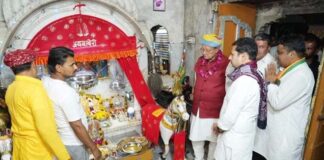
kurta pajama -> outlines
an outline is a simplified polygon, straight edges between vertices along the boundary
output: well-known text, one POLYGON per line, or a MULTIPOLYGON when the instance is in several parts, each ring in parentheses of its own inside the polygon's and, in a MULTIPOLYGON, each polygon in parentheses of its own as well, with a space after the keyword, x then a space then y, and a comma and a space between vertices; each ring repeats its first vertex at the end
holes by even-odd
POLYGON ((260 87, 258 83, 254 78, 244 75, 242 75, 233 82, 229 88, 224 99, 224 102, 221 110, 220 117, 217 124, 225 132, 219 134, 215 153, 215 160, 251 160, 252 156, 252 152, 254 144, 254 140, 257 126, 257 120, 260 98, 260 87))
POLYGON ((262 138, 257 143, 267 147, 263 156, 270 160, 301 160, 305 141, 305 130, 310 111, 310 105, 312 92, 314 85, 314 78, 311 71, 305 62, 304 62, 292 69, 280 78, 280 85, 272 84, 268 85, 268 100, 270 104, 268 108, 268 125, 266 131, 268 137, 262 138))

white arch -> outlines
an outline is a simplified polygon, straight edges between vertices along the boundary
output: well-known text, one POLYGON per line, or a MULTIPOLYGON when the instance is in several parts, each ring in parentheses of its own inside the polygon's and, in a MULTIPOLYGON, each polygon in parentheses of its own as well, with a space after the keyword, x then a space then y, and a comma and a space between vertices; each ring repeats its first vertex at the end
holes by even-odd
MULTIPOLYGON (((8 33, 1 48, 1 53, 3 53, 9 48, 15 49, 20 48, 26 48, 30 40, 46 25, 56 20, 66 16, 77 14, 78 10, 73 10, 73 8, 77 3, 74 1, 64 1, 44 0, 40 1, 30 0, 13 0, 9 1, 3 1, 4 18, 8 27, 8 33), (16 11, 22 9, 19 13, 16 11), (21 5, 16 6, 17 4, 21 5)), ((128 35, 136 35, 137 39, 143 42, 146 46, 150 46, 147 40, 151 38, 143 34, 145 33, 149 33, 149 30, 142 26, 140 26, 136 20, 136 9, 133 0, 127 0, 127 4, 125 1, 114 0, 109 2, 102 0, 88 0, 84 1, 80 1, 87 6, 82 8, 82 14, 93 16, 103 19, 112 23, 122 30, 128 35), (122 9, 121 7, 125 7, 127 9, 122 9)), ((146 49, 138 49, 140 65, 140 69, 147 75, 147 71, 145 71, 145 66, 147 70, 147 54, 146 49)), ((0 55, 1 60, 3 55, 0 55)))

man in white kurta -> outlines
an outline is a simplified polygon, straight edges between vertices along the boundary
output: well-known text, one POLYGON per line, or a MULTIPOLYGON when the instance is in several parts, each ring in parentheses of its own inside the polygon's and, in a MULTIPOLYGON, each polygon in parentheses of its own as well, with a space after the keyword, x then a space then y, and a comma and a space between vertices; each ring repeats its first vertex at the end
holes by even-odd
MULTIPOLYGON (((258 70, 262 75, 264 78, 266 67, 267 69, 267 65, 272 63, 276 63, 276 61, 271 54, 267 53, 262 59, 258 60, 257 61, 258 70)), ((231 63, 229 63, 226 69, 226 74, 227 75, 232 72, 233 72, 235 68, 233 67, 231 63)), ((232 82, 226 75, 226 81, 225 87, 226 91, 227 91, 227 90, 232 83, 232 82)))
POLYGON ((265 140, 263 145, 267 146, 265 157, 270 160, 301 160, 305 141, 305 130, 310 110, 311 95, 314 85, 314 78, 311 71, 308 66, 303 57, 305 52, 305 46, 302 38, 297 36, 288 36, 281 39, 278 46, 278 58, 280 66, 285 69, 277 75, 276 74, 274 65, 269 66, 266 72, 266 80, 270 82, 268 86, 268 100, 270 104, 268 108, 268 122, 267 131, 269 138, 265 140))
POLYGON ((263 77, 264 77, 266 68, 267 68, 267 65, 271 63, 276 63, 276 61, 274 57, 269 53, 270 49, 270 37, 268 34, 262 33, 258 33, 260 34, 255 35, 254 39, 257 45, 258 49, 257 55, 256 57, 258 70, 261 72, 263 77))
MULTIPOLYGON (((226 93, 218 122, 215 125, 215 132, 219 134, 215 154, 215 160, 252 160, 252 153, 257 125, 257 119, 259 111, 260 93, 260 87, 257 80, 250 76, 243 74, 233 81, 226 93)), ((255 60, 257 49, 254 40, 250 38, 240 38, 233 44, 232 53, 229 58, 235 70, 230 76, 238 70, 242 70, 242 72, 249 70, 253 67, 255 74, 257 69, 256 70, 255 60), (248 49, 242 46, 249 46, 248 49)))
MULTIPOLYGON (((257 66, 259 73, 260 71, 263 77, 264 77, 266 68, 267 68, 267 65, 273 63, 277 64, 276 59, 269 53, 270 47, 270 37, 266 34, 262 33, 255 35, 255 38, 254 38, 258 48, 258 51, 256 59, 257 61, 257 66)), ((227 75, 235 70, 231 63, 229 63, 226 69, 226 75, 227 75)), ((226 84, 225 86, 226 90, 228 89, 232 82, 227 76, 226 79, 226 84)))
MULTIPOLYGON (((257 58, 256 56, 258 70, 262 75, 264 79, 266 69, 269 64, 273 63, 277 64, 277 63, 274 57, 269 53, 270 49, 270 36, 264 33, 260 33, 256 35, 254 39, 258 47, 258 49, 257 58)), ((264 141, 262 140, 266 138, 266 127, 265 129, 261 129, 257 128, 256 134, 255 141, 254 151, 261 155, 264 155, 266 147, 261 143, 258 142, 260 141, 264 141)), ((258 155, 253 155, 256 156, 258 155)))
POLYGON ((231 157, 230 159, 234 160, 238 159, 243 160, 251 160, 252 156, 252 152, 254 144, 254 139, 257 126, 256 119, 257 119, 260 93, 259 92, 259 86, 256 80, 248 76, 243 76, 234 81, 226 94, 222 108, 220 118, 218 122, 218 127, 225 131, 224 133, 219 135, 216 150, 215 156, 216 160, 224 160, 227 158, 231 157))

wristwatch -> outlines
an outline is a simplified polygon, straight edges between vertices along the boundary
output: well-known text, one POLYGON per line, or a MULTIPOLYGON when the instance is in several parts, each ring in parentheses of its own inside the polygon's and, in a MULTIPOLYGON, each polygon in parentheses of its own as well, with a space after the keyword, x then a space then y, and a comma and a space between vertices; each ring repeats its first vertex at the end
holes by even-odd
POLYGON ((222 128, 217 127, 217 132, 219 133, 223 133, 225 131, 221 129, 222 128))

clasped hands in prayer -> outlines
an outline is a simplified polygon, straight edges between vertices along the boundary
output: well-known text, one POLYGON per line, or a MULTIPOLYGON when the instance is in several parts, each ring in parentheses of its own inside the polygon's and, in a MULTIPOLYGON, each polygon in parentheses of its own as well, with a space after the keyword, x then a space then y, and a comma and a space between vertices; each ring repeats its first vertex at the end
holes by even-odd
POLYGON ((276 67, 277 68, 275 63, 271 63, 269 64, 268 64, 266 69, 265 70, 265 81, 271 83, 275 83, 276 79, 277 81, 277 76, 276 71, 277 71, 276 67))

